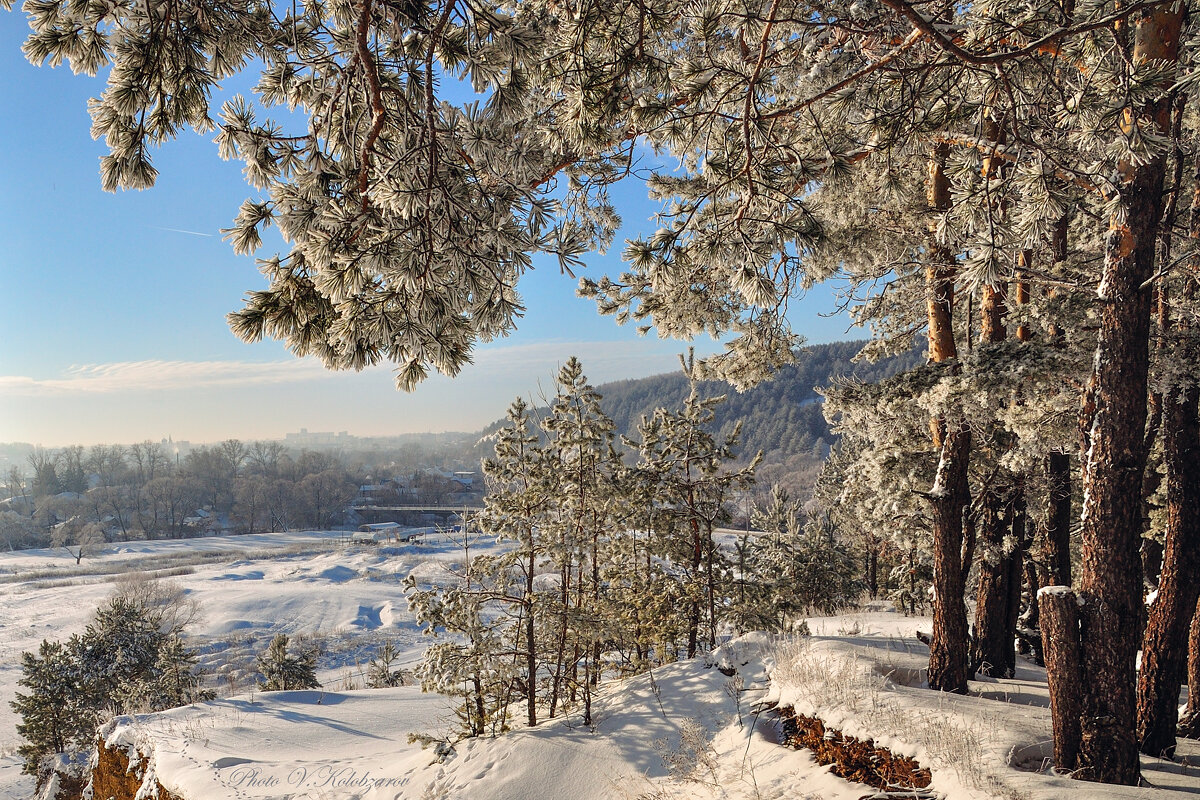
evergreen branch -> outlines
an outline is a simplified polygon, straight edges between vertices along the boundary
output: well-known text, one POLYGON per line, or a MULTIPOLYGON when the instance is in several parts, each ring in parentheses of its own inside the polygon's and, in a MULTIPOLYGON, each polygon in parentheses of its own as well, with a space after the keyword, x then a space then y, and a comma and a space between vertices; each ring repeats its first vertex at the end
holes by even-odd
POLYGON ((1147 0, 1132 5, 1118 12, 1092 22, 1072 27, 1062 27, 1037 39, 1022 47, 1000 53, 976 54, 964 48, 940 31, 933 23, 904 0, 881 0, 882 3, 910 21, 915 28, 925 34, 940 48, 966 63, 978 66, 991 66, 1039 52, 1057 53, 1057 46, 1061 41, 1082 34, 1109 27, 1137 13, 1160 6, 1172 4, 1174 0, 1147 0))
MULTIPOLYGON (((1021 155, 1019 151, 1014 152, 1003 145, 991 140, 987 140, 962 134, 940 134, 931 137, 932 141, 952 145, 963 146, 977 150, 989 157, 1012 163, 1019 161, 1021 155)), ((1109 196, 1103 187, 1085 177, 1057 168, 1054 171, 1055 176, 1065 181, 1084 189, 1094 192, 1104 198, 1109 196)))
POLYGON ((846 78, 797 104, 762 115, 762 119, 769 119, 794 113, 807 108, 824 99, 838 92, 868 75, 886 66, 895 60, 926 34, 919 29, 915 28, 903 41, 882 57, 846 78))
POLYGON ((364 142, 361 153, 361 172, 359 178, 362 211, 367 211, 369 207, 368 186, 372 149, 382 130, 384 123, 385 111, 382 101, 379 77, 376 65, 368 46, 368 36, 372 4, 373 0, 363 0, 363 6, 357 26, 355 44, 357 57, 362 64, 368 81, 373 115, 372 126, 364 142))

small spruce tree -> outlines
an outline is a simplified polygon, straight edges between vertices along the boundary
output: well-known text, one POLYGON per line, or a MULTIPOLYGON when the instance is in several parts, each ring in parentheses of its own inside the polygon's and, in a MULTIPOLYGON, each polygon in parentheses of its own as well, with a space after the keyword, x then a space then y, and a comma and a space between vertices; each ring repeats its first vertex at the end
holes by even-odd
POLYGON ((278 634, 273 639, 267 651, 258 657, 258 665, 264 679, 260 686, 263 691, 281 691, 317 688, 321 686, 315 675, 316 653, 311 649, 305 649, 294 655, 289 652, 289 637, 285 634, 278 634))
POLYGON ((404 685, 403 671, 399 666, 399 653, 392 641, 388 640, 376 655, 369 661, 367 684, 370 688, 392 688, 404 685))
POLYGON ((22 676, 17 683, 29 693, 17 692, 11 707, 21 718, 16 731, 26 740, 17 750, 24 761, 23 772, 37 774, 39 764, 44 757, 83 746, 89 741, 99 720, 99 715, 86 690, 81 689, 79 664, 76 655, 77 636, 66 643, 43 640, 37 653, 22 652, 22 676))

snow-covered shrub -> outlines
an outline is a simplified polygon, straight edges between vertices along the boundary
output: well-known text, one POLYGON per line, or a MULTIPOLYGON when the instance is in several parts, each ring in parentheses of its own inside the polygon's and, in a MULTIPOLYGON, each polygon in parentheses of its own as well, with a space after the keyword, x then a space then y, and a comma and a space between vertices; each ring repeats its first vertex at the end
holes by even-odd
POLYGON ((711 736, 702 724, 694 719, 684 719, 680 725, 679 740, 676 747, 670 747, 666 739, 655 740, 655 745, 665 766, 676 779, 712 784, 717 785, 717 756, 712 744, 711 736))

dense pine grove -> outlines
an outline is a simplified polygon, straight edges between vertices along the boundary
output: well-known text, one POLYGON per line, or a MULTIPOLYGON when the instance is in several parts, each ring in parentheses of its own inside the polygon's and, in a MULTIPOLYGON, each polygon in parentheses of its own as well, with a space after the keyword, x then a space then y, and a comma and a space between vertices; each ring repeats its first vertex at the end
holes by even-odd
POLYGON ((702 395, 692 359, 685 361, 686 396, 675 406, 661 406, 641 417, 624 450, 617 449, 614 421, 606 414, 601 393, 588 382, 577 359, 569 359, 556 378, 557 396, 537 418, 521 398, 513 402, 505 423, 490 436, 494 453, 483 462, 490 489, 478 531, 510 545, 501 556, 471 556, 469 535, 463 534, 463 557, 454 582, 423 588, 410 577, 410 606, 427 633, 435 637, 418 670, 424 688, 460 698, 461 733, 470 736, 503 732, 519 718, 529 725, 574 710, 590 726, 593 695, 602 679, 636 673, 711 649, 729 632, 788 630, 798 614, 847 606, 863 591, 858 559, 823 525, 804 526, 800 505, 776 488, 769 505, 755 511, 756 530, 746 529, 731 548, 725 530, 739 501, 754 484, 759 459, 738 463, 739 424, 726 436, 716 435, 716 410, 726 401, 702 395))

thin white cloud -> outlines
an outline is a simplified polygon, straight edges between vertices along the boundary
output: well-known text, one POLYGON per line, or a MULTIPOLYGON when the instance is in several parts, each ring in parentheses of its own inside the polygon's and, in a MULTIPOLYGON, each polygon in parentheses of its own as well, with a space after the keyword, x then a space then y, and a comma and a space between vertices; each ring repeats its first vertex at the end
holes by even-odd
POLYGON ((61 376, 43 379, 21 376, 0 376, 0 395, 49 396, 127 392, 166 391, 215 387, 245 386, 306 381, 329 375, 317 362, 297 360, 269 362, 213 361, 172 361, 154 360, 70 366, 61 376))
MULTIPOLYGON (((0 397, 63 397, 83 395, 189 390, 274 385, 347 377, 349 373, 328 371, 313 359, 287 359, 273 362, 152 360, 70 366, 57 376, 42 378, 14 375, 0 375, 0 397)), ((676 354, 685 347, 678 342, 642 341, 569 342, 551 341, 509 346, 490 346, 476 351, 474 364, 465 368, 456 383, 466 385, 475 380, 514 382, 551 381, 559 368, 572 355, 579 357, 590 380, 595 383, 677 369, 676 354)), ((380 365, 365 371, 382 385, 390 388, 391 365, 380 365)), ((438 377, 432 382, 441 383, 447 379, 438 377)))

